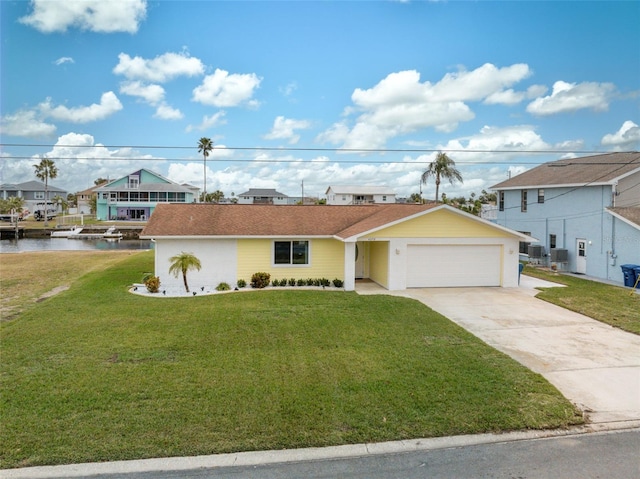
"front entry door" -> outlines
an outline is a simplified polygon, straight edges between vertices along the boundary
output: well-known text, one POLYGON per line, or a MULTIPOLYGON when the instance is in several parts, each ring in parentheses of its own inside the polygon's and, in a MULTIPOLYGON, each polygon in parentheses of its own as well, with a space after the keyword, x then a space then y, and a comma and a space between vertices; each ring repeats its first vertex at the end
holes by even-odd
POLYGON ((586 256, 587 247, 587 243, 585 239, 578 238, 576 242, 576 250, 577 254, 576 259, 576 273, 582 274, 586 274, 587 267, 586 256))

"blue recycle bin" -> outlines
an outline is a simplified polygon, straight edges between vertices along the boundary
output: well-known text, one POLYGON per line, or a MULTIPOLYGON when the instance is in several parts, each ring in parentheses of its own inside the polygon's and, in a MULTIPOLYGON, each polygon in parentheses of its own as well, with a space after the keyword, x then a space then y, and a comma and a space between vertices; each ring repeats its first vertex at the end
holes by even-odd
POLYGON ((520 263, 519 262, 518 279, 518 286, 520 283, 520 277, 524 267, 524 264, 520 263))
POLYGON ((624 281, 624 287, 633 287, 636 281, 638 273, 640 275, 640 266, 632 264, 621 265, 624 281))

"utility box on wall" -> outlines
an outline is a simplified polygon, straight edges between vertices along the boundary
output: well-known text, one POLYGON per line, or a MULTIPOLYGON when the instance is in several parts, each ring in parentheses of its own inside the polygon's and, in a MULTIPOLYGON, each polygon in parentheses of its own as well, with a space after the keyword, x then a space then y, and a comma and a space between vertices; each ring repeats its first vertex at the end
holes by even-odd
POLYGON ((539 245, 530 245, 528 248, 528 254, 530 258, 535 259, 539 259, 543 257, 544 255, 544 247, 539 245))
POLYGON ((566 249, 559 249, 555 248, 550 250, 550 258, 552 262, 568 262, 568 250, 566 249))

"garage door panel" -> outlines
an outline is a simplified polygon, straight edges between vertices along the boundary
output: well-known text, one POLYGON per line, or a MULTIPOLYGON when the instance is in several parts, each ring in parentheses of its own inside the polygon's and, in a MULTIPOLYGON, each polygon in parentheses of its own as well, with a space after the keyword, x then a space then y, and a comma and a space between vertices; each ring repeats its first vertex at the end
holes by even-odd
POLYGON ((407 252, 407 287, 445 287, 500 286, 501 254, 501 247, 496 245, 409 245, 407 252))

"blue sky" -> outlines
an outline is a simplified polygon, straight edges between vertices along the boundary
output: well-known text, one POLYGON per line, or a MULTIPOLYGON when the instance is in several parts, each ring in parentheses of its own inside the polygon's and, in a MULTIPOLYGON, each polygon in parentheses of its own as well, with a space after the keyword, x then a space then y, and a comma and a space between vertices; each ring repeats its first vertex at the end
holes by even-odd
MULTIPOLYGON (((403 197, 419 191, 419 177, 438 150, 447 151, 462 173, 465 183, 440 187, 449 197, 478 192, 541 162, 599 152, 639 150, 640 141, 640 1, 550 1, 469 2, 381 1, 153 1, 149 0, 19 1, 1 0, 0 184, 35 180, 32 165, 45 155, 55 161, 60 175, 51 183, 69 191, 84 190, 100 177, 115 179, 145 166, 177 182, 203 186, 203 162, 196 145, 201 136, 213 139, 216 148, 207 162, 207 191, 221 190, 228 196, 253 188, 274 188, 291 196, 300 196, 303 180, 306 195, 322 196, 330 185, 386 185, 403 197)), ((436 186, 431 182, 421 188, 425 197, 432 197, 436 186)))

